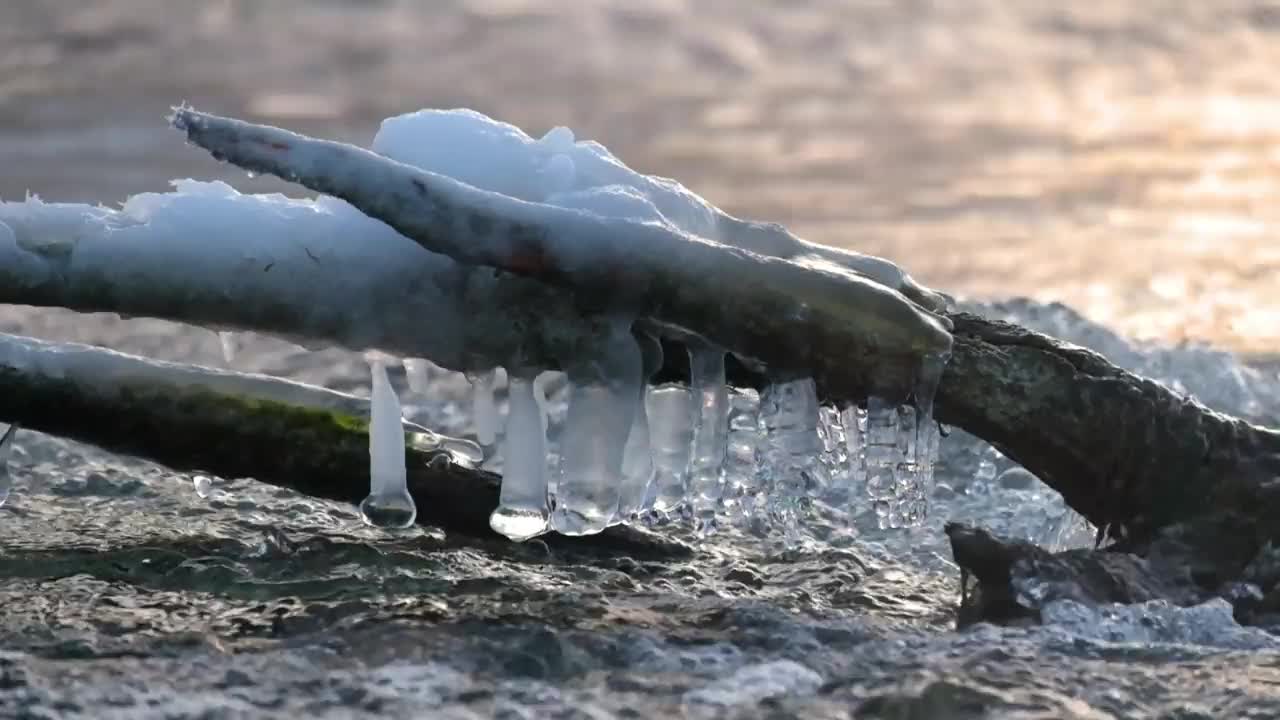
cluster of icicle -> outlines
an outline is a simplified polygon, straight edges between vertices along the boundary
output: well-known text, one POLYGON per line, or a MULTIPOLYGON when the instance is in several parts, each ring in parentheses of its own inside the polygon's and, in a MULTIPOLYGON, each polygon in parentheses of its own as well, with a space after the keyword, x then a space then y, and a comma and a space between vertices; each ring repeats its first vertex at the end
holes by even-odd
MULTIPOLYGON (((492 449, 501 434, 504 471, 499 504, 490 517, 492 529, 516 541, 525 540, 553 530, 566 535, 594 534, 619 523, 658 524, 675 520, 689 522, 706 534, 725 523, 768 528, 793 538, 814 499, 848 506, 850 516, 871 504, 881 528, 917 526, 927 515, 939 434, 931 416, 932 400, 945 358, 925 359, 912 405, 900 406, 872 397, 866 408, 821 406, 813 379, 780 379, 759 392, 726 386, 725 351, 703 343, 689 342, 690 383, 651 385, 647 382, 662 364, 661 345, 651 337, 634 333, 629 318, 614 318, 595 348, 564 363, 569 396, 558 456, 549 452, 546 373, 508 369, 508 410, 504 425, 494 398, 497 371, 471 377, 477 441, 492 449)), ((413 502, 405 486, 404 445, 399 402, 387 378, 384 358, 372 357, 371 492, 361 509, 366 522, 382 526, 404 526, 414 522, 413 502)), ((420 361, 408 361, 407 374, 411 387, 425 385, 420 361)))

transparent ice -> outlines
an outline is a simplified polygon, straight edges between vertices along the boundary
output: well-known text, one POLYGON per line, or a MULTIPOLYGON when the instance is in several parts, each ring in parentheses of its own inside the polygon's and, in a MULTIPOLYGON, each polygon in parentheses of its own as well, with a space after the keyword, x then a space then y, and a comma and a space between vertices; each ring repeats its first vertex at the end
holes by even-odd
POLYGON ((795 539, 802 518, 809 503, 810 495, 827 486, 826 470, 821 463, 822 444, 818 434, 819 403, 814 381, 809 378, 772 382, 761 392, 759 421, 763 438, 757 451, 756 458, 767 498, 768 512, 772 523, 790 539, 795 539))
POLYGON ((636 408, 623 455, 619 505, 617 521, 624 522, 634 519, 648 509, 648 502, 653 496, 651 490, 656 473, 646 398, 648 391, 648 380, 661 367, 663 358, 661 345, 656 338, 646 334, 641 334, 636 337, 641 351, 643 381, 636 388, 637 393, 636 408))
POLYGON ((495 389, 498 381, 497 370, 495 369, 481 374, 467 375, 473 386, 473 416, 476 429, 477 442, 484 448, 491 448, 496 441, 500 421, 494 395, 495 389))
POLYGON ((535 394, 534 378, 512 373, 509 382, 509 405, 503 447, 504 465, 499 504, 490 517, 490 526, 497 532, 517 541, 523 541, 543 533, 548 529, 547 455, 546 446, 546 419, 544 411, 535 394))
POLYGON ((713 531, 724 490, 724 469, 728 447, 728 431, 729 401, 725 378, 725 351, 692 342, 689 349, 691 390, 698 409, 698 415, 693 434, 688 485, 690 507, 696 528, 703 533, 713 531))
POLYGON ((631 318, 612 318, 605 335, 598 344, 581 355, 563 360, 570 385, 570 396, 561 448, 561 468, 551 521, 553 528, 564 535, 598 534, 614 520, 619 508, 622 464, 625 447, 640 400, 643 382, 641 350, 631 331, 631 318))
POLYGON ((688 471, 691 457, 698 406, 693 392, 686 386, 675 384, 665 384, 650 388, 645 399, 650 423, 650 437, 655 473, 651 491, 652 501, 647 503, 660 518, 677 513, 686 502, 688 471))

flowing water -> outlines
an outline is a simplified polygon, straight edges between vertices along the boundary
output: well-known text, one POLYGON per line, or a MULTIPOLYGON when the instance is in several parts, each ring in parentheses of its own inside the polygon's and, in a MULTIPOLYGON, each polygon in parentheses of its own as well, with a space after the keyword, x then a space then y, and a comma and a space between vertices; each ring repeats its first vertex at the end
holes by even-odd
MULTIPOLYGON (((928 284, 974 298, 1034 297, 1066 305, 1002 302, 980 307, 1100 350, 1122 365, 1167 380, 1215 407, 1274 424, 1280 420, 1280 377, 1257 358, 1280 340, 1276 190, 1280 188, 1277 75, 1280 8, 1264 2, 1145 0, 1119 4, 973 0, 739 2, 735 0, 539 3, 518 0, 205 2, 12 0, 0 8, 0 197, 114 202, 177 177, 225 178, 243 189, 297 191, 214 164, 163 127, 168 105, 183 100, 215 112, 250 116, 341 139, 368 142, 380 118, 422 106, 470 106, 538 133, 557 123, 604 143, 636 169, 674 176, 729 211, 786 223, 808 238, 889 256, 928 284), (1249 365, 1219 350, 1179 345, 1189 340, 1254 355, 1249 365)), ((1280 714, 1280 641, 1265 629, 1239 627, 1220 606, 1099 611, 1059 605, 1043 628, 953 630, 959 580, 939 527, 950 517, 1053 543, 1088 543, 1087 529, 1055 523, 1061 501, 988 447, 956 432, 942 441, 932 517, 923 529, 882 533, 819 506, 800 549, 787 551, 729 528, 708 539, 672 530, 699 548, 694 559, 672 562, 471 539, 418 529, 391 536, 362 524, 357 511, 237 479, 193 477, 36 433, 19 432, 11 461, 12 494, 0 509, 0 717, 649 717, 667 715, 806 717, 1274 717, 1280 714)), ((361 356, 333 350, 310 354, 265 338, 241 336, 229 361, 217 334, 155 322, 4 307, 0 330, 97 343, 157 357, 263 371, 367 393, 368 370, 361 356)), ((447 433, 474 434, 469 382, 435 374, 424 395, 392 379, 416 419, 447 433)))

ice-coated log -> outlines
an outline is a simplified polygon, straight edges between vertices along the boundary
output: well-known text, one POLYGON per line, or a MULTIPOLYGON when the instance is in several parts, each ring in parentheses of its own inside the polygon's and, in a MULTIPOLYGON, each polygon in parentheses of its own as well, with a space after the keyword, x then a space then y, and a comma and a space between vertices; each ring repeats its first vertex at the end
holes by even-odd
MULTIPOLYGON (((195 378, 208 374, 226 376, 227 371, 157 361, 84 345, 51 343, 0 334, 0 386, 0 422, 92 444, 112 452, 144 458, 183 473, 207 473, 226 478, 248 478, 315 497, 349 504, 354 508, 367 494, 370 467, 367 412, 307 406, 281 398, 332 394, 321 388, 304 386, 310 393, 296 393, 299 383, 277 380, 291 389, 260 397, 255 391, 264 387, 260 377, 241 386, 225 381, 207 385, 173 381, 174 377, 195 378)), ((490 536, 489 516, 499 497, 499 477, 459 461, 440 447, 411 442, 405 450, 409 487, 418 509, 417 523, 476 537, 490 536)), ((547 535, 547 543, 623 553, 631 557, 687 557, 690 548, 621 526, 582 540, 547 535)))
POLYGON ((155 317, 223 330, 254 331, 291 340, 308 347, 336 345, 359 351, 380 350, 395 356, 426 358, 453 371, 483 373, 523 355, 553 367, 556 354, 569 354, 581 337, 595 334, 599 321, 585 317, 566 295, 537 282, 480 268, 467 268, 424 249, 334 198, 291 199, 278 195, 244 195, 222 182, 176 181, 173 192, 133 195, 120 210, 81 204, 0 201, 0 303, 61 307, 83 312, 112 312, 126 316, 155 317))
POLYGON ((884 385, 892 392, 904 392, 915 367, 903 372, 896 361, 947 351, 951 343, 946 321, 900 293, 841 263, 810 253, 786 258, 764 255, 682 230, 664 218, 648 198, 600 187, 556 205, 482 189, 445 175, 424 171, 357 147, 308 138, 286 131, 182 109, 176 109, 172 122, 192 141, 219 157, 251 171, 269 173, 342 198, 429 249, 469 265, 485 265, 569 289, 588 305, 617 306, 699 334, 715 344, 754 358, 779 371, 801 371, 825 384, 884 385), (879 357, 886 372, 855 380, 842 370, 851 358, 879 357))

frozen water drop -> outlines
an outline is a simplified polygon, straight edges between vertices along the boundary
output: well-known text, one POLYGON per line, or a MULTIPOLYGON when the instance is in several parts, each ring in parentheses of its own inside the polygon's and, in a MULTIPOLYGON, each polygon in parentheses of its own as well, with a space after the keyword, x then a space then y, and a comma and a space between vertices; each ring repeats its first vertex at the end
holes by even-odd
POLYGON ((202 499, 208 499, 212 492, 212 479, 205 475, 197 474, 192 476, 192 481, 194 489, 198 497, 202 499))
POLYGON ((12 492, 12 477, 9 467, 9 461, 12 454, 13 441, 18 428, 18 424, 11 424, 0 438, 0 506, 4 505, 12 492))
POLYGON ((503 450, 504 466, 499 505, 490 516, 490 526, 497 532, 517 541, 523 541, 544 533, 548 528, 547 486, 546 415, 536 396, 533 378, 511 375, 509 390, 509 408, 503 450))
POLYGON ((411 526, 416 518, 416 507, 407 487, 406 441, 399 401, 391 385, 383 362, 378 358, 370 362, 372 381, 369 430, 370 442, 370 493, 360 505, 362 520, 371 526, 387 528, 405 528, 411 526))

